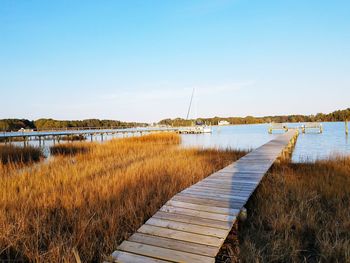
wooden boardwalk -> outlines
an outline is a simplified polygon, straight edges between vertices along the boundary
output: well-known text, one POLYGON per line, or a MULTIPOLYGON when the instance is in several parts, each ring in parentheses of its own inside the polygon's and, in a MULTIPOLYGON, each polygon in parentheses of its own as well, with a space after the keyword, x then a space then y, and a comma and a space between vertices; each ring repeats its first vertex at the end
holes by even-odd
POLYGON ((171 199, 127 240, 122 243, 112 255, 114 262, 150 263, 159 262, 196 262, 200 263, 215 262, 215 258, 235 222, 238 215, 258 185, 265 174, 275 161, 287 150, 294 145, 298 133, 297 130, 291 130, 279 136, 262 146, 251 152, 234 163, 215 173, 177 194, 171 199))

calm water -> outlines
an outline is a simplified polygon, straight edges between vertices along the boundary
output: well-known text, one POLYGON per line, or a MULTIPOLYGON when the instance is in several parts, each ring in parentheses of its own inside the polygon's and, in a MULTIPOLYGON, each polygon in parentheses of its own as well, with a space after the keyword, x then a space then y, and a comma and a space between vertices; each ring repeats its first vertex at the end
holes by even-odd
MULTIPOLYGON (((267 132, 269 124, 256 124, 252 125, 221 126, 213 127, 213 134, 185 135, 182 136, 183 145, 188 146, 192 146, 208 148, 212 147, 219 148, 225 148, 229 147, 235 149, 254 149, 274 138, 276 134, 270 134, 267 132)), ((298 162, 313 161, 317 159, 324 159, 330 156, 339 155, 350 155, 350 140, 345 134, 345 126, 343 122, 335 122, 331 123, 322 123, 323 127, 323 133, 308 133, 304 134, 300 133, 292 158, 293 162, 298 162)), ((300 124, 289 124, 292 128, 300 124)))
MULTIPOLYGON (((268 134, 268 124, 256 124, 252 125, 217 126, 212 128, 213 134, 182 135, 182 144, 186 147, 217 148, 248 149, 254 149, 274 138, 277 134, 268 134)), ((343 122, 323 123, 323 133, 310 133, 304 134, 300 133, 291 159, 295 162, 313 161, 317 159, 324 159, 330 156, 339 155, 350 155, 350 139, 345 134, 345 126, 343 122)), ((45 141, 42 145, 45 155, 49 157, 49 147, 53 145, 53 141, 45 141)), ((120 134, 116 135, 104 135, 104 140, 108 140, 114 138, 126 137, 134 136, 130 133, 125 135, 120 134)), ((101 141, 101 135, 93 136, 93 141, 101 141)), ((39 146, 38 141, 29 141, 30 145, 39 146)), ((288 124, 293 128, 300 124, 288 124)), ((14 144, 23 145, 23 142, 17 142, 14 144)), ((88 136, 88 141, 91 139, 88 136)))

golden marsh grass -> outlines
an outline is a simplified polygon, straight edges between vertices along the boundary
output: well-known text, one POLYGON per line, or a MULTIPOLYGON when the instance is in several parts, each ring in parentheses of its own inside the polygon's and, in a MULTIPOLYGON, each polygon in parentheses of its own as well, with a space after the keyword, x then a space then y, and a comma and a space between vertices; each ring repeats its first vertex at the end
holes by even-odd
POLYGON ((35 147, 31 146, 22 147, 13 145, 12 144, 9 144, 5 145, 0 145, 0 163, 4 164, 15 163, 27 164, 28 163, 40 161, 43 157, 43 154, 40 148, 35 147))
POLYGON ((238 225, 238 239, 236 243, 237 248, 232 249, 236 251, 240 251, 239 262, 350 262, 350 157, 342 157, 334 159, 302 164, 283 163, 275 166, 265 177, 255 193, 247 204, 248 214, 248 220, 238 225))
POLYGON ((1 166, 0 186, 1 190, 0 195, 0 259, 46 262, 74 262, 72 249, 76 248, 83 262, 99 262, 116 248, 119 243, 130 235, 176 193, 242 156, 245 152, 233 151, 183 149, 179 147, 180 137, 175 134, 155 134, 141 137, 118 139, 99 144, 90 143, 90 151, 72 156, 57 156, 47 162, 28 169, 18 169, 1 166))

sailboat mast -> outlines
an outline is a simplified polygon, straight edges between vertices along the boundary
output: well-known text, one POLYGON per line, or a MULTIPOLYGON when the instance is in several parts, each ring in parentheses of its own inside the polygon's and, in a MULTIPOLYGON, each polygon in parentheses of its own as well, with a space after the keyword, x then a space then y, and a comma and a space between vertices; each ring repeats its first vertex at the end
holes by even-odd
POLYGON ((194 94, 194 88, 193 88, 191 97, 189 106, 187 114, 186 120, 188 120, 190 112, 191 107, 194 94))

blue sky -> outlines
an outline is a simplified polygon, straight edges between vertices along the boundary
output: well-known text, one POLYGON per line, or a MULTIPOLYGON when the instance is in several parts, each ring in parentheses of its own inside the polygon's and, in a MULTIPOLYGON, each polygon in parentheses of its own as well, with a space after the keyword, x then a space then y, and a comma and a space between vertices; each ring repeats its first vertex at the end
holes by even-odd
POLYGON ((326 0, 218 0, 214 1, 166 0, 119 1, 115 0, 94 1, 62 0, 57 1, 0 0, 0 118, 23 118, 36 119, 41 117, 63 119, 102 118, 150 122, 169 117, 185 117, 192 90, 195 89, 195 98, 190 117, 269 115, 298 113, 311 114, 350 107, 350 1, 326 0))

